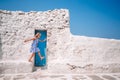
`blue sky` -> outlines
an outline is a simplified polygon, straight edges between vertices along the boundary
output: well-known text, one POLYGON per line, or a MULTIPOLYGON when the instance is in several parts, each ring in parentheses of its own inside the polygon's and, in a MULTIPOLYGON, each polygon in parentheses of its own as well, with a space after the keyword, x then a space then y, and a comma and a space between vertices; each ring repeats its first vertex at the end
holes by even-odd
POLYGON ((57 9, 66 8, 64 9, 69 9, 70 15, 70 25, 71 33, 75 35, 87 36, 92 37, 108 38, 115 39, 120 39, 120 0, 0 0, 0 9, 4 10, 8 10, 13 11, 19 10, 27 12, 30 11, 43 11, 57 9))

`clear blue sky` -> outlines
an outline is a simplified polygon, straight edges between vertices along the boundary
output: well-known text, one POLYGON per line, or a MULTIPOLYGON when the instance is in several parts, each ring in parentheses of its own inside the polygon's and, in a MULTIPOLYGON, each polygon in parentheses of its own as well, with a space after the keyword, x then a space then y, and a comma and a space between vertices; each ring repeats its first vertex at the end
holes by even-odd
POLYGON ((10 10, 14 11, 19 10, 27 12, 32 10, 33 11, 43 11, 57 9, 66 8, 64 9, 69 9, 70 13, 70 26, 72 34, 86 36, 94 37, 109 38, 116 39, 120 39, 120 0, 0 0, 0 9, 5 10, 10 10))

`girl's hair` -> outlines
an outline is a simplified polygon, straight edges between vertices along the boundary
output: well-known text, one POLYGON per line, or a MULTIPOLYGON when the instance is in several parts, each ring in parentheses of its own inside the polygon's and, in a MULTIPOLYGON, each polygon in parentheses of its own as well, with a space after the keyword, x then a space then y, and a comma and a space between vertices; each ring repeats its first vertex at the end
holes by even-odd
POLYGON ((35 37, 37 37, 41 35, 40 33, 36 33, 35 37))

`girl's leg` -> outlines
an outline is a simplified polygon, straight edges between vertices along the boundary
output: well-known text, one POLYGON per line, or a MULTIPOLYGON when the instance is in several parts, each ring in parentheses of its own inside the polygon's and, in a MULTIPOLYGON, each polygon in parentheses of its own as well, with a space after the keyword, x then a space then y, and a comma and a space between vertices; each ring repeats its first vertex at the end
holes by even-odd
POLYGON ((32 59, 31 61, 32 57, 36 54, 34 53, 32 53, 28 61, 31 62, 32 62, 32 59))
POLYGON ((40 51, 39 50, 38 54, 41 60, 45 57, 41 56, 40 51))

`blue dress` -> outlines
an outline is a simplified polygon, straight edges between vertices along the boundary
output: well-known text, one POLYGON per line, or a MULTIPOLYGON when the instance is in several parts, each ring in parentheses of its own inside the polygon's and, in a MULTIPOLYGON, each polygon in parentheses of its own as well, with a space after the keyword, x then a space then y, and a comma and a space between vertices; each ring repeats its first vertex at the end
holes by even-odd
POLYGON ((40 50, 38 47, 38 45, 39 39, 35 39, 34 41, 33 39, 33 42, 31 46, 30 52, 33 53, 39 52, 40 50))

